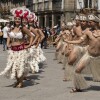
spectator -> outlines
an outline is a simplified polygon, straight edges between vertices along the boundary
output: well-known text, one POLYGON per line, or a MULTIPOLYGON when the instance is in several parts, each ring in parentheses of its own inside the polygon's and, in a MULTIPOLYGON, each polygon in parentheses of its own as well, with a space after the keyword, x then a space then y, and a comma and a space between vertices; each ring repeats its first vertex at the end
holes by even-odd
POLYGON ((4 52, 7 48, 7 46, 6 46, 8 34, 10 30, 10 24, 8 22, 5 27, 3 29, 3 50, 4 52))
POLYGON ((42 49, 44 45, 44 49, 47 49, 47 41, 48 35, 46 27, 45 27, 43 31, 45 37, 41 43, 41 47, 42 49))
POLYGON ((3 33, 0 25, 0 44, 2 44, 3 38, 3 33))

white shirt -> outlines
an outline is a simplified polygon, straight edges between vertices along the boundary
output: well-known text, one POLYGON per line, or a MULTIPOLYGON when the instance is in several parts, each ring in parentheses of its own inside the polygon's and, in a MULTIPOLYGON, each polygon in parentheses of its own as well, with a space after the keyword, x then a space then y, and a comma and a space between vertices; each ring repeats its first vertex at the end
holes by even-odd
POLYGON ((8 36, 8 32, 9 34, 10 28, 6 26, 5 26, 2 31, 3 31, 3 38, 7 38, 8 36))

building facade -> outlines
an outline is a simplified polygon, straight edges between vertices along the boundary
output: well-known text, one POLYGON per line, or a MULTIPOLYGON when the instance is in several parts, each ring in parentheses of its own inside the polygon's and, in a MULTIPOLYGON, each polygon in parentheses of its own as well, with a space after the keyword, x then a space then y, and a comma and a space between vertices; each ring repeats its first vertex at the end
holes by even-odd
POLYGON ((89 8, 93 9, 93 8, 97 9, 98 17, 100 13, 100 0, 0 0, 0 17, 3 18, 7 18, 9 17, 12 21, 12 16, 10 16, 10 9, 20 6, 25 6, 29 8, 32 12, 35 12, 38 17, 39 25, 43 27, 55 27, 53 26, 58 25, 60 26, 62 23, 62 22, 66 22, 65 23, 72 20, 72 19, 75 15, 77 13, 81 10, 80 9, 86 8, 91 9, 89 8))
POLYGON ((62 12, 63 10, 63 15, 62 20, 66 21, 65 22, 73 20, 71 19, 74 18, 76 14, 77 13, 81 13, 79 12, 83 9, 90 10, 88 11, 94 13, 95 11, 97 15, 100 16, 100 0, 62 0, 63 4, 63 8, 62 12))
POLYGON ((11 18, 12 21, 12 18, 10 14, 10 9, 18 7, 21 7, 27 5, 25 3, 27 2, 24 0, 0 0, 0 18, 9 19, 11 18))
POLYGON ((52 27, 56 25, 61 25, 62 22, 66 22, 65 23, 72 20, 73 16, 74 17, 76 13, 80 12, 80 9, 87 8, 92 9, 94 8, 98 10, 98 14, 99 14, 100 6, 100 0, 27 0, 26 3, 27 7, 32 11, 35 12, 38 17, 39 25, 43 27, 47 26, 52 27))
POLYGON ((61 22, 62 11, 62 7, 61 9, 62 5, 62 0, 28 0, 30 1, 27 0, 27 6, 31 11, 35 12, 38 17, 39 25, 42 27, 47 27, 47 26, 51 27, 58 24, 59 26, 61 22))

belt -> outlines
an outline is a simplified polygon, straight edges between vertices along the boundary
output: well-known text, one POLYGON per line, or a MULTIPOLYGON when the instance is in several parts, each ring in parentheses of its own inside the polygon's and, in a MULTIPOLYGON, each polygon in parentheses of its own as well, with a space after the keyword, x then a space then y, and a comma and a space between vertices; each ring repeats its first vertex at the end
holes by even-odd
POLYGON ((22 45, 11 46, 11 50, 16 51, 20 51, 25 49, 25 45, 24 44, 20 44, 22 45))

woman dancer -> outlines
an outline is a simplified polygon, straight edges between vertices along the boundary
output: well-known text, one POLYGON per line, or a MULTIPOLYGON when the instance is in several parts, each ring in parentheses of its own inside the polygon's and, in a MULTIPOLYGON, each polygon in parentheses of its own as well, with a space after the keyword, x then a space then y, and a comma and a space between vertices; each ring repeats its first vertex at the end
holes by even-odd
POLYGON ((40 71, 39 70, 39 68, 38 63, 36 59, 38 57, 35 57, 36 53, 36 50, 39 44, 38 42, 37 44, 38 38, 39 40, 39 35, 36 30, 35 31, 33 24, 34 26, 35 13, 32 13, 32 11, 29 15, 28 19, 29 25, 29 27, 28 27, 31 33, 34 38, 33 43, 32 41, 32 45, 30 49, 30 65, 32 72, 32 73, 40 71))
POLYGON ((39 34, 39 38, 37 42, 39 45, 37 48, 37 59, 38 63, 40 63, 46 60, 46 57, 45 57, 41 48, 40 44, 43 40, 45 36, 44 35, 42 31, 39 27, 38 20, 37 21, 37 16, 35 16, 34 23, 35 29, 38 33, 39 34))
POLYGON ((32 36, 26 27, 21 27, 21 24, 23 12, 22 8, 18 8, 11 10, 11 11, 14 17, 14 24, 15 22, 14 28, 9 34, 9 36, 7 40, 7 46, 10 48, 8 52, 8 57, 7 61, 8 59, 7 65, 3 72, 0 73, 0 75, 4 75, 8 76, 12 79, 16 79, 17 81, 14 86, 15 87, 19 88, 23 87, 23 80, 28 70, 28 67, 26 66, 27 58, 27 53, 26 49, 30 47, 32 44, 33 38, 32 36), (29 45, 26 46, 24 43, 24 39, 23 38, 26 33, 30 38, 29 39, 29 45))

